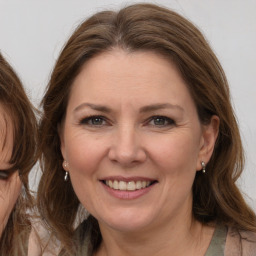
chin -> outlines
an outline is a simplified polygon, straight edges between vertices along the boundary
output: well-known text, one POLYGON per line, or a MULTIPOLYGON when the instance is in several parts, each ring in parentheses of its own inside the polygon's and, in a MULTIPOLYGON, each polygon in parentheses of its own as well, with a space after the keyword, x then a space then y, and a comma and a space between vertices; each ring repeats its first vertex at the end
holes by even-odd
POLYGON ((150 216, 146 217, 146 215, 141 213, 139 215, 138 211, 136 214, 114 214, 110 217, 106 219, 106 215, 103 219, 99 220, 98 218, 99 223, 101 227, 106 226, 111 229, 121 232, 129 232, 127 233, 134 232, 139 232, 149 227, 150 223, 152 223, 152 222, 154 218, 150 218, 150 216))

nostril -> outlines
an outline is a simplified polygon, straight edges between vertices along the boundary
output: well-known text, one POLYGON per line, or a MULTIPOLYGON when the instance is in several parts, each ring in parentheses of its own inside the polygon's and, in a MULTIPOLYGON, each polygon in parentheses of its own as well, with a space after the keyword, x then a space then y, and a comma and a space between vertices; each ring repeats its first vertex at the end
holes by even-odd
POLYGON ((109 152, 108 156, 111 161, 116 162, 117 162, 124 165, 128 165, 136 163, 142 162, 145 160, 146 156, 146 154, 142 152, 141 152, 137 149, 129 151, 127 150, 116 149, 111 149, 109 152))

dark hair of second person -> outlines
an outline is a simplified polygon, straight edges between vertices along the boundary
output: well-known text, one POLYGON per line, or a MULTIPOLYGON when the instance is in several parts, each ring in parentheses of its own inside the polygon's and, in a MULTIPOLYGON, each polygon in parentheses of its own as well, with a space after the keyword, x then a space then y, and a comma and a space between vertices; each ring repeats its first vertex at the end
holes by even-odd
MULTIPOLYGON (((34 109, 27 96, 19 78, 13 69, 0 53, 0 104, 4 112, 5 130, 2 139, 7 136, 12 136, 13 145, 12 146, 10 159, 8 161, 9 168, 5 169, 1 169, 1 183, 5 184, 4 188, 0 189, 8 189, 13 176, 18 174, 22 187, 20 194, 11 212, 0 239, 0 255, 27 255, 27 250, 28 238, 31 229, 28 210, 33 208, 33 199, 29 191, 29 181, 28 176, 31 169, 36 162, 37 152, 37 145, 36 141, 37 137, 37 124, 34 109)), ((8 199, 2 198, 3 201, 8 199)))

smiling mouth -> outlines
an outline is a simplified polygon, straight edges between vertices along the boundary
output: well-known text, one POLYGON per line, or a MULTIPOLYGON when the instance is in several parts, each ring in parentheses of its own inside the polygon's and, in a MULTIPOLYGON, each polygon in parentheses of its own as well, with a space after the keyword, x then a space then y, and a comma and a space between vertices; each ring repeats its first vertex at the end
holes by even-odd
POLYGON ((103 180, 102 182, 107 186, 115 190, 128 191, 134 191, 146 188, 156 183, 158 181, 131 181, 125 182, 127 181, 108 180, 103 180))

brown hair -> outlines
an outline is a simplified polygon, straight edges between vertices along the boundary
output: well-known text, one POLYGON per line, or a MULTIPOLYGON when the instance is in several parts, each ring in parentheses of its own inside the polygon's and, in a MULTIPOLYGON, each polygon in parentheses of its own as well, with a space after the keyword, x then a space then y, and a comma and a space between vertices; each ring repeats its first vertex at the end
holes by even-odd
POLYGON ((118 47, 128 52, 141 51, 152 51, 163 55, 171 60, 176 65, 187 85, 196 105, 199 117, 202 123, 208 123, 212 115, 217 115, 220 120, 219 134, 212 157, 207 166, 207 174, 197 173, 193 187, 193 214, 196 219, 204 223, 216 221, 238 229, 256 231, 255 215, 245 202, 235 183, 243 169, 244 159, 242 145, 237 123, 230 101, 230 95, 227 81, 223 70, 215 55, 200 31, 190 22, 171 10, 150 4, 135 4, 122 9, 118 12, 106 11, 97 13, 85 21, 77 28, 64 47, 54 68, 42 103, 44 111, 40 125, 40 131, 41 165, 43 173, 38 192, 38 204, 40 212, 50 226, 54 229, 65 246, 70 246, 70 238, 73 232, 73 226, 79 205, 79 201, 73 190, 70 182, 64 183, 64 171, 62 165, 63 160, 60 150, 60 140, 57 129, 64 117, 68 101, 70 89, 74 80, 79 73, 83 64, 89 59, 101 53, 118 47))
MULTIPOLYGON (((36 152, 37 124, 33 108, 16 73, 3 57, 0 53, 0 102, 13 124, 13 148, 11 158, 9 162, 13 167, 9 170, 4 171, 10 175, 12 175, 13 170, 19 171, 20 178, 23 185, 23 189, 9 218, 6 226, 0 239, 0 255, 27 255, 25 244, 27 244, 28 235, 30 230, 30 223, 27 215, 27 211, 32 205, 32 198, 29 192, 28 181, 28 176, 31 169, 35 163, 37 154, 36 152)), ((8 182, 8 177, 6 177, 6 182, 8 182)))

